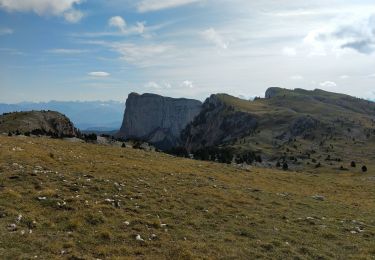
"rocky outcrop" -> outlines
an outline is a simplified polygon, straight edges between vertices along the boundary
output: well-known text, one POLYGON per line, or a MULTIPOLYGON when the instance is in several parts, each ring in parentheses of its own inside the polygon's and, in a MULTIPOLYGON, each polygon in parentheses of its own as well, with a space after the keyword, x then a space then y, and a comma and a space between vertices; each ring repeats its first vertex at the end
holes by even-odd
POLYGON ((255 130, 257 126, 257 119, 249 113, 242 112, 227 104, 222 99, 222 95, 212 95, 204 102, 201 113, 195 118, 193 122, 189 124, 183 132, 182 137, 185 147, 189 152, 193 152, 205 147, 211 147, 216 146, 230 142, 249 134, 255 130))
POLYGON ((265 93, 265 98, 269 99, 274 97, 278 95, 277 94, 281 91, 281 88, 275 87, 271 87, 267 89, 265 93))
POLYGON ((140 95, 136 93, 131 93, 128 97, 122 126, 117 136, 127 139, 136 139, 146 141, 163 150, 167 150, 173 147, 180 145, 180 136, 181 132, 194 118, 201 110, 202 103, 196 100, 180 98, 180 99, 165 97, 153 94, 146 94, 140 95))
POLYGON ((315 130, 319 125, 319 121, 314 118, 310 116, 302 116, 298 118, 291 124, 290 131, 293 137, 299 136, 303 134, 306 134, 307 132, 315 130))
POLYGON ((74 126, 72 122, 64 115, 58 112, 52 111, 30 111, 28 112, 21 112, 7 113, 0 116, 0 132, 11 133, 27 134, 48 135, 56 137, 75 137, 80 133, 74 126))

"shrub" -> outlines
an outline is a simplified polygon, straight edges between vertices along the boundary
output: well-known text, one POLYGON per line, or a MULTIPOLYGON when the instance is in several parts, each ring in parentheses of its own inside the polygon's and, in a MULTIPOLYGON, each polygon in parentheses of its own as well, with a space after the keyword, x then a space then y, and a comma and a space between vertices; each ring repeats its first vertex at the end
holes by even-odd
POLYGON ((356 166, 356 164, 353 160, 351 163, 351 167, 355 168, 356 166))
POLYGON ((262 159, 260 155, 256 155, 255 160, 260 163, 262 163, 262 159))
POLYGON ((101 224, 105 222, 105 219, 100 215, 95 215, 90 213, 90 214, 85 217, 86 222, 92 225, 97 225, 101 224))
POLYGON ((96 141, 97 139, 97 135, 94 133, 90 133, 92 134, 85 134, 84 137, 86 141, 96 141))
POLYGON ((285 162, 284 161, 282 168, 282 169, 286 171, 286 169, 287 171, 289 167, 287 163, 285 162))
POLYGON ((367 172, 368 168, 367 170, 367 166, 363 165, 365 166, 362 166, 362 172, 367 172))
POLYGON ((188 157, 189 155, 188 151, 183 147, 175 147, 173 148, 168 151, 165 151, 169 154, 174 155, 180 157, 188 157))
POLYGON ((100 231, 99 238, 102 240, 107 241, 111 240, 111 233, 109 231, 105 230, 101 232, 100 231))

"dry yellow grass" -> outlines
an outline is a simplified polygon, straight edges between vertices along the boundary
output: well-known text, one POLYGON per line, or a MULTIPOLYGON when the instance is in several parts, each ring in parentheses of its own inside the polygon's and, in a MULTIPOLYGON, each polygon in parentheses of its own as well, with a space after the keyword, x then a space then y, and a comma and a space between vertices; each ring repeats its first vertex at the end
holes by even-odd
POLYGON ((2 235, 0 239, 0 259, 30 259, 36 256, 40 259, 114 259, 135 258, 158 259, 253 259, 257 258, 274 259, 375 259, 375 173, 371 171, 365 174, 347 172, 341 173, 322 169, 314 173, 283 172, 269 169, 253 168, 246 170, 227 165, 176 158, 165 154, 129 149, 86 144, 81 144, 43 138, 6 137, 0 136, 0 227, 2 235), (324 201, 313 199, 313 195, 324 195, 324 201), (135 239, 139 235, 142 241, 135 239))

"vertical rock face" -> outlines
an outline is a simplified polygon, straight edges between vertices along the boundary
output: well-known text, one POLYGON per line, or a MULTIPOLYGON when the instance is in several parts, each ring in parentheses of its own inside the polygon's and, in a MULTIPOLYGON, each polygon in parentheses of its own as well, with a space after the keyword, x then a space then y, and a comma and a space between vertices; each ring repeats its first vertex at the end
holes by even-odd
POLYGON ((205 147, 214 147, 234 140, 247 134, 256 129, 258 123, 256 118, 252 115, 248 113, 237 111, 224 101, 226 95, 220 94, 216 95, 211 95, 203 104, 201 112, 196 117, 193 122, 188 125, 183 131, 182 135, 182 139, 184 143, 184 146, 190 153, 205 147))
POLYGON ((281 88, 275 87, 270 87, 272 88, 268 88, 265 93, 265 98, 269 99, 272 98, 277 95, 277 93, 281 91, 281 88))
POLYGON ((130 139, 139 139, 151 143, 160 149, 167 150, 180 144, 180 136, 181 132, 194 118, 200 111, 202 104, 200 101, 189 99, 177 99, 151 94, 146 94, 140 95, 136 93, 131 93, 128 97, 122 126, 118 134, 119 137, 130 139))

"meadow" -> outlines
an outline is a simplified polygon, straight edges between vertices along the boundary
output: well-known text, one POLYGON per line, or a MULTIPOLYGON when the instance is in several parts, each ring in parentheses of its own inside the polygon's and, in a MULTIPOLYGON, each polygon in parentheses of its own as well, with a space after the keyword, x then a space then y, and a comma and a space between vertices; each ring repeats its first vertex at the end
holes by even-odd
POLYGON ((7 259, 216 259, 375 259, 375 173, 370 166, 366 174, 356 169, 340 171, 324 167, 306 172, 283 171, 249 166, 230 165, 179 158, 161 153, 134 149, 91 144, 74 143, 56 139, 15 136, 0 136, 0 258, 7 259))

